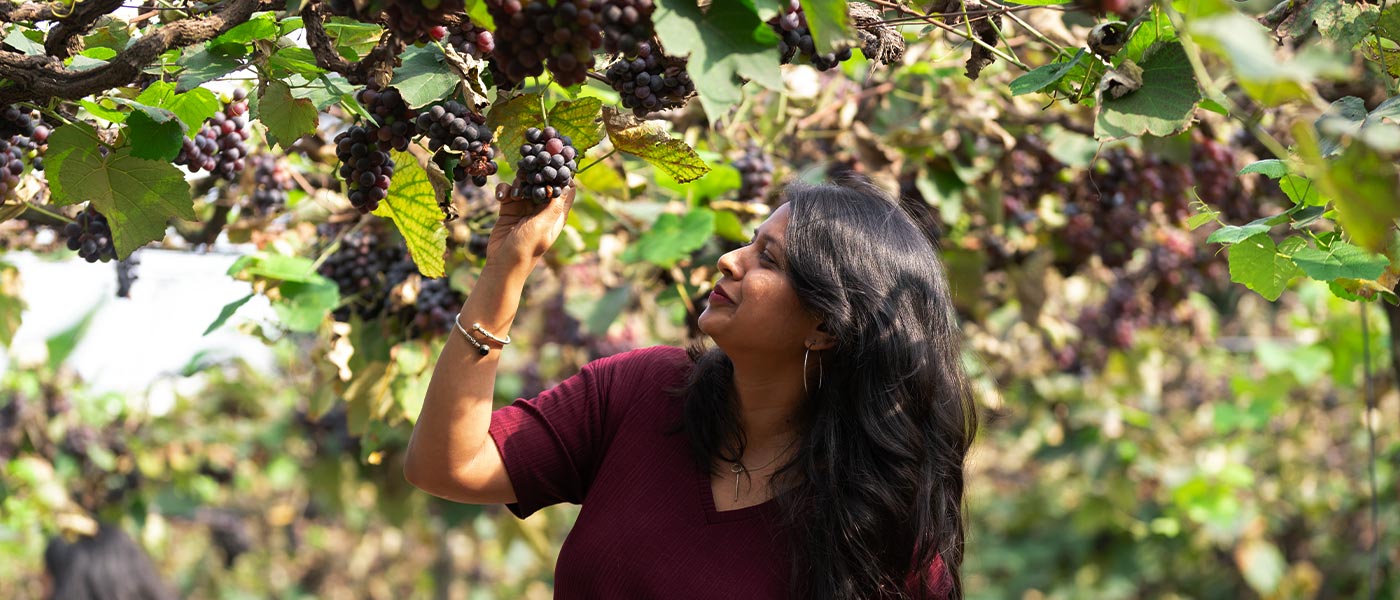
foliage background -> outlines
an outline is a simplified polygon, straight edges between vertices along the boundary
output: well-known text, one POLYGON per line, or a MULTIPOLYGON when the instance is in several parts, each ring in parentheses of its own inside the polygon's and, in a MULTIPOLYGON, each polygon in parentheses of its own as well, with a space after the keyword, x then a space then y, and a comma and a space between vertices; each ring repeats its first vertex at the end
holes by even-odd
MULTIPOLYGON (((1093 7, 1019 9, 992 45, 1004 52, 972 82, 964 75, 970 46, 957 34, 911 19, 900 28, 910 47, 897 68, 877 66, 859 55, 832 73, 784 66, 780 80, 747 85, 726 120, 709 127, 697 102, 667 115, 666 135, 686 142, 711 171, 685 185, 634 156, 610 153, 609 140, 588 156, 606 161, 580 176, 583 191, 565 237, 532 280, 498 389, 498 403, 544 390, 593 358, 651 343, 681 344, 720 253, 742 239, 764 211, 761 203, 736 202, 740 174, 728 164, 752 143, 776 158, 779 180, 812 180, 852 169, 929 206, 941 230, 986 419, 969 471, 968 595, 979 598, 1340 598, 1397 596, 1400 442, 1392 338, 1395 308, 1377 300, 1394 287, 1393 249, 1352 237, 1346 202, 1372 199, 1326 166, 1378 155, 1377 180, 1391 182, 1395 147, 1348 129, 1348 153, 1330 163, 1307 155, 1348 96, 1359 99, 1362 118, 1394 95, 1397 49, 1385 28, 1399 13, 1383 4, 1315 1, 1274 30, 1297 30, 1281 48, 1264 36, 1220 34, 1277 8, 1249 3, 1231 7, 1203 0, 1160 6, 1145 15, 1163 31, 1189 31, 1164 80, 1202 89, 1182 110, 1149 111, 1138 134, 1113 143, 1094 139, 1104 112, 1092 90, 1105 68, 1076 50, 1090 37, 1093 7), (1292 179, 1257 174, 1141 200, 1140 235, 1121 264, 1073 255, 1069 206, 1077 199, 1142 194, 1129 171, 1195 164, 1211 144, 1222 147, 1230 174, 1260 159, 1282 158, 1292 179), (1268 239, 1271 249, 1296 229, 1322 251, 1356 243, 1387 256, 1383 272, 1301 277, 1270 260, 1267 273, 1248 271, 1209 233, 1232 232, 1225 245, 1268 239), (1368 422, 1375 428, 1377 527, 1373 527, 1368 422), (1185 238, 1192 252, 1178 263, 1163 263, 1160 249, 1185 238), (1331 203, 1341 212, 1302 224, 1302 209, 1331 203), (1182 223, 1171 211, 1199 196, 1190 213, 1206 217, 1182 223), (1040 147, 1056 159, 1026 164, 1025 149, 1040 147), (1322 189, 1320 200, 1290 187, 1299 181, 1322 189), (1367 371, 1378 401, 1366 409, 1367 371), (1189 272, 1188 283, 1158 283, 1189 272)), ((398 464, 439 339, 387 338, 375 323, 329 320, 329 308, 277 292, 293 271, 277 258, 317 259, 325 241, 316 229, 345 205, 338 190, 312 187, 295 192, 285 217, 258 221, 227 200, 247 193, 229 184, 192 204, 201 222, 227 217, 229 238, 256 250, 236 274, 279 305, 281 322, 227 321, 275 349, 281 367, 272 373, 196 358, 175 380, 179 400, 164 414, 147 414, 142 397, 93 393, 64 365, 84 325, 53 339, 42 356, 14 356, 4 379, 5 467, 0 506, 0 596, 38 597, 45 538, 99 518, 118 520, 140 539, 169 580, 188 597, 549 597, 552 562, 578 508, 560 505, 520 523, 499 507, 462 506, 430 499, 405 484, 398 464)), ((463 219, 447 229, 446 275, 466 291, 480 262, 469 243, 485 229, 490 200, 458 188, 463 219)), ((549 101, 615 103, 606 86, 536 86, 549 101)), ((323 178, 333 168, 313 151, 286 158, 307 179, 323 178)), ((3 269, 6 314, 18 314, 21 273, 3 269)), ((350 115, 330 107, 317 125, 323 143, 350 115)), ((716 43, 702 34, 675 40, 696 50, 716 43)), ((1143 95, 1161 92, 1163 80, 1146 77, 1143 95)), ((1382 212, 1383 236, 1393 239, 1393 213, 1382 212)), ((277 51, 248 36, 250 55, 277 51)))

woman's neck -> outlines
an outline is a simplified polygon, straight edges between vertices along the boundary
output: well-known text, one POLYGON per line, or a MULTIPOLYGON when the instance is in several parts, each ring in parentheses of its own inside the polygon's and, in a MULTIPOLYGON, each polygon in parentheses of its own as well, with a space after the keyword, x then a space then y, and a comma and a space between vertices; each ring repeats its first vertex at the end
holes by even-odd
POLYGON ((776 452, 788 444, 796 430, 796 414, 804 399, 800 366, 783 368, 774 364, 747 365, 735 360, 734 365, 734 384, 737 396, 737 410, 739 419, 746 436, 747 448, 764 452, 776 452))

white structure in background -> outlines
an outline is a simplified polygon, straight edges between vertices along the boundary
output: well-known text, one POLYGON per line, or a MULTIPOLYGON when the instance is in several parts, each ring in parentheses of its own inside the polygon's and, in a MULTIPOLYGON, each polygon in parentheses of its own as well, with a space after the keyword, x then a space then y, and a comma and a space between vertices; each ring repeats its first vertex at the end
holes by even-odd
POLYGON ((90 264, 76 257, 61 261, 46 260, 28 253, 6 253, 0 259, 18 266, 27 308, 11 348, 0 359, 0 372, 46 356, 45 340, 79 322, 92 308, 97 307, 90 327, 67 361, 94 390, 124 392, 134 399, 150 396, 148 409, 159 414, 169 409, 170 388, 149 389, 152 383, 165 376, 178 373, 199 351, 209 354, 206 362, 241 357, 263 372, 274 368, 273 352, 258 339, 238 332, 235 325, 248 320, 276 322, 275 315, 264 296, 256 296, 239 310, 224 326, 206 336, 201 335, 225 305, 250 293, 250 284, 232 279, 225 273, 237 256, 143 249, 129 299, 116 298, 116 262, 90 264))

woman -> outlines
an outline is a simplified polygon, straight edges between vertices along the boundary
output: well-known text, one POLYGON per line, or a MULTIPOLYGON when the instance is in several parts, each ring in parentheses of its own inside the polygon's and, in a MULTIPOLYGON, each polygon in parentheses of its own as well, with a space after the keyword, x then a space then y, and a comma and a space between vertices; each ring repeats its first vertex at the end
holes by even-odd
POLYGON ((976 431, 976 417, 960 354, 960 337, 934 244, 894 201, 867 183, 788 187, 784 203, 758 228, 753 242, 719 259, 720 279, 698 324, 718 348, 705 353, 658 346, 597 360, 552 390, 492 412, 491 399, 498 358, 529 271, 558 235, 573 194, 535 211, 528 202, 506 197, 488 245, 486 268, 460 314, 463 332, 447 343, 439 359, 408 452, 405 472, 410 482, 429 493, 464 503, 505 503, 520 519, 547 505, 567 501, 584 505, 558 556, 556 598, 961 598, 963 462, 976 431))

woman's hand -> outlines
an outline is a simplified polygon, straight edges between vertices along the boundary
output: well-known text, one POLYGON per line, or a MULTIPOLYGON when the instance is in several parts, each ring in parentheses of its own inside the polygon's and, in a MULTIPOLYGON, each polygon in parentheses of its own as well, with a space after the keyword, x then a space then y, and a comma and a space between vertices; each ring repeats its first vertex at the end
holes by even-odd
POLYGON ((501 182, 496 189, 497 198, 500 202, 499 217, 490 234, 487 246, 487 263, 505 266, 520 266, 533 267, 534 261, 543 255, 559 236, 575 197, 575 185, 568 186, 559 197, 541 205, 536 205, 533 201, 514 195, 512 185, 501 182))

